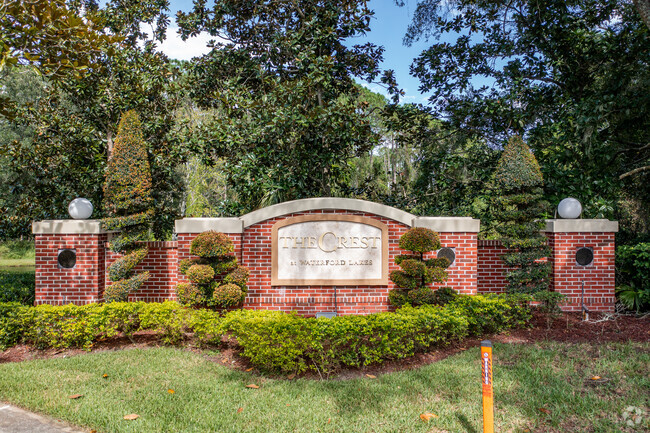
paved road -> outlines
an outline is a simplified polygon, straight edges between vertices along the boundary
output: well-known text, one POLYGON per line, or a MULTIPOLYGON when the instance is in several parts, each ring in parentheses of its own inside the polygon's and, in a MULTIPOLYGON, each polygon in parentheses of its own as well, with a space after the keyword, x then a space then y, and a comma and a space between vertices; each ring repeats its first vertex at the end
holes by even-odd
POLYGON ((43 416, 0 402, 0 433, 87 433, 62 422, 43 416))

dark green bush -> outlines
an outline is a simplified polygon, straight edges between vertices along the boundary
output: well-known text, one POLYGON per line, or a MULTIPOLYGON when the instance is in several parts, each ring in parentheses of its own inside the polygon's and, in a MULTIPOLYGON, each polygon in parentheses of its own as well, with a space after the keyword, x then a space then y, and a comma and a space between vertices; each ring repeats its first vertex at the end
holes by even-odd
POLYGON ((28 270, 0 270, 0 302, 17 302, 26 305, 33 305, 35 298, 35 273, 33 267, 28 270))
POLYGON ((617 294, 619 300, 625 307, 638 313, 650 310, 650 243, 640 243, 636 245, 629 245, 619 246, 616 250, 616 272, 617 294))
POLYGON ((234 246, 229 236, 223 233, 212 231, 206 231, 196 236, 192 241, 190 248, 190 253, 203 258, 213 258, 228 255, 234 251, 234 246))
POLYGON ((313 369, 327 374, 346 366, 358 367, 394 359, 399 359, 472 335, 478 336, 526 324, 531 317, 526 298, 501 295, 480 296, 457 296, 445 307, 429 305, 402 308, 395 313, 380 313, 363 316, 341 316, 330 319, 303 318, 293 313, 269 311, 236 310, 220 318, 217 312, 184 308, 175 302, 153 303, 142 302, 55 306, 45 305, 27 307, 16 303, 0 304, 0 347, 4 348, 23 341, 40 348, 55 347, 59 348, 74 347, 91 348, 95 342, 122 334, 129 336, 140 329, 157 331, 165 343, 179 343, 191 332, 200 344, 219 342, 223 333, 228 333, 242 350, 242 354, 260 369, 276 372, 302 372, 313 369))
POLYGON ((142 261, 148 252, 147 248, 139 248, 125 255, 122 259, 117 261, 110 266, 108 270, 108 275, 111 281, 117 281, 127 279, 135 266, 142 261))

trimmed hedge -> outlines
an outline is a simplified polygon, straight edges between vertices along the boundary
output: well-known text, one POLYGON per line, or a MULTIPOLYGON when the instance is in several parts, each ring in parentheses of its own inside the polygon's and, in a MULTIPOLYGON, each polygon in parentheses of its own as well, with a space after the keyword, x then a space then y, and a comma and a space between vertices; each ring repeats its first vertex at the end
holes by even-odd
POLYGON ((232 343, 239 346, 241 354, 262 370, 271 372, 300 373, 310 370, 327 374, 345 367, 359 367, 394 359, 401 359, 446 343, 459 340, 471 335, 480 335, 525 325, 531 317, 527 298, 501 295, 458 296, 445 306, 404 307, 393 313, 379 313, 362 316, 341 316, 330 319, 305 318, 290 312, 239 310, 222 316, 211 310, 185 308, 174 302, 150 303, 145 302, 55 306, 45 305, 28 307, 15 303, 0 304, 0 348, 5 348, 22 341, 33 344, 39 348, 54 347, 81 347, 89 349, 95 342, 122 334, 129 336, 140 330, 154 330, 160 334, 164 342, 171 344, 181 342, 186 333, 194 333, 195 340, 200 344, 220 342, 222 336, 227 335, 232 343))
POLYGON ((341 316, 330 319, 304 318, 292 313, 241 310, 229 313, 223 318, 222 329, 236 338, 244 356, 260 369, 273 372, 298 373, 312 370, 327 374, 343 367, 360 367, 388 360, 405 358, 439 345, 464 338, 471 335, 479 335, 525 325, 530 319, 529 299, 518 296, 492 295, 464 296, 460 295, 444 307, 431 305, 401 308, 394 313, 379 313, 362 316, 341 316))

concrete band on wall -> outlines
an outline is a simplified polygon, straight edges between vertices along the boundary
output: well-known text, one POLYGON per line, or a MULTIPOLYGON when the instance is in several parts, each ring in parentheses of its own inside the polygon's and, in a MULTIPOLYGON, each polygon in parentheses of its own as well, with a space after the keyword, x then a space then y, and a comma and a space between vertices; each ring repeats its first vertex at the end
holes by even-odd
POLYGON ((412 227, 425 227, 440 232, 459 232, 478 233, 480 228, 480 221, 469 217, 419 217, 399 209, 381 204, 363 200, 343 198, 311 198, 282 203, 254 211, 239 218, 184 218, 175 222, 175 233, 200 233, 207 230, 213 230, 225 233, 243 233, 245 229, 260 222, 285 215, 316 210, 344 210, 368 213, 393 220, 412 227))
POLYGON ((32 223, 32 234, 97 234, 114 233, 111 231, 102 230, 100 220, 77 220, 72 219, 68 220, 46 220, 32 223))

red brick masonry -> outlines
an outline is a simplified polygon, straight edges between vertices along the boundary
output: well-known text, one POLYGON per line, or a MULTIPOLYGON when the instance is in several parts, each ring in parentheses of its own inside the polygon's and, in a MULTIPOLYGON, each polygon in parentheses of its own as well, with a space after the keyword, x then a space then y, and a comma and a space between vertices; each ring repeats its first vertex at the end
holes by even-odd
MULTIPOLYGON (((380 286, 271 286, 271 230, 274 224, 283 219, 307 214, 336 214, 355 215, 377 219, 388 226, 389 270, 399 269, 394 263, 395 255, 407 253, 398 247, 398 239, 410 226, 385 216, 360 211, 336 209, 313 209, 272 217, 231 231, 238 233, 228 233, 234 243, 238 261, 250 269, 249 291, 244 308, 295 311, 304 315, 313 315, 317 312, 334 311, 334 294, 336 289, 338 314, 366 314, 381 311, 389 311, 388 292, 395 287, 391 284, 380 286)), ((107 249, 110 233, 75 234, 40 233, 35 230, 36 246, 36 304, 59 304, 68 303, 83 304, 101 301, 104 289, 110 282, 106 276, 106 269, 118 256, 107 249), (65 248, 76 249, 77 263, 73 269, 62 269, 57 262, 58 251, 65 248)), ((612 311, 614 304, 614 232, 551 232, 547 233, 552 250, 553 288, 569 297, 565 310, 579 310, 582 282, 585 286, 585 304, 593 311, 612 311), (594 262, 584 268, 576 263, 575 253, 580 246, 593 248, 594 262)), ((500 259, 505 250, 498 241, 478 241, 476 232, 450 232, 440 232, 442 246, 455 249, 456 260, 448 269, 449 279, 444 285, 466 294, 499 293, 505 288, 504 266, 500 259)), ((158 302, 175 298, 174 287, 186 278, 178 273, 178 261, 191 257, 189 252, 191 240, 199 233, 178 232, 175 242, 148 242, 149 254, 136 270, 150 272, 150 278, 131 300, 158 302)))

